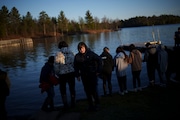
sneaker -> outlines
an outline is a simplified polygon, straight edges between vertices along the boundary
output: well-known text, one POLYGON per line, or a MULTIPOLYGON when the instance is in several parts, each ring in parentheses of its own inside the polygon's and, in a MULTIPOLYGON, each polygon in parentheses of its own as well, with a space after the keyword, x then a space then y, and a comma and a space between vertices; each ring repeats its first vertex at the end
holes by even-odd
POLYGON ((127 89, 126 91, 125 89, 124 93, 128 93, 127 89))
POLYGON ((137 92, 137 89, 135 87, 134 92, 137 92))

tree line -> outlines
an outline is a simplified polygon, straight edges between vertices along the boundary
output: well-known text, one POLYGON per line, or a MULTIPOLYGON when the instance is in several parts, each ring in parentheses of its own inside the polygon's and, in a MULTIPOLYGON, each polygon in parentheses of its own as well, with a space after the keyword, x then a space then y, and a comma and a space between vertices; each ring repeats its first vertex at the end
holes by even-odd
POLYGON ((65 15, 64 11, 60 11, 58 17, 50 17, 45 11, 41 11, 38 18, 33 18, 33 17, 29 11, 27 12, 25 16, 21 16, 19 13, 18 8, 14 7, 9 11, 6 6, 2 6, 0 10, 0 39, 7 39, 21 37, 42 37, 65 35, 86 33, 94 31, 111 30, 118 30, 119 28, 130 27, 147 26, 156 25, 173 24, 180 23, 180 16, 172 15, 165 15, 145 17, 146 16, 137 16, 126 20, 114 19, 110 19, 106 17, 106 16, 101 19, 97 17, 92 15, 92 14, 88 9, 85 13, 85 17, 79 17, 78 21, 68 19, 65 15))

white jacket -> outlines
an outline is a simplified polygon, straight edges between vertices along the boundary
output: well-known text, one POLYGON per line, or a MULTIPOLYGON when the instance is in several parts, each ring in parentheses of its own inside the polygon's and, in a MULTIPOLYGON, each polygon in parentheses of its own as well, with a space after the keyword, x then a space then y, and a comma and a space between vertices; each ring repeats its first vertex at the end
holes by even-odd
POLYGON ((115 56, 115 60, 116 74, 119 78, 120 77, 126 76, 126 71, 128 67, 128 65, 127 61, 123 60, 125 59, 125 55, 121 52, 119 53, 115 56))

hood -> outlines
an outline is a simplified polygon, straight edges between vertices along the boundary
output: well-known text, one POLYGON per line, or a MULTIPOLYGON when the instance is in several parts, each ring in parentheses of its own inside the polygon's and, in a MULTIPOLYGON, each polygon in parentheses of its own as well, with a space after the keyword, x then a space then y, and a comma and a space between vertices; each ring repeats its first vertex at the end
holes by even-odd
POLYGON ((156 52, 156 48, 154 47, 150 48, 148 50, 150 54, 155 54, 156 52))
POLYGON ((125 58, 124 54, 121 52, 119 53, 114 57, 117 58, 125 58))
POLYGON ((133 54, 137 54, 138 56, 139 52, 137 49, 133 49, 132 52, 133 54))
POLYGON ((68 47, 64 47, 59 50, 63 53, 68 53, 69 51, 68 47))

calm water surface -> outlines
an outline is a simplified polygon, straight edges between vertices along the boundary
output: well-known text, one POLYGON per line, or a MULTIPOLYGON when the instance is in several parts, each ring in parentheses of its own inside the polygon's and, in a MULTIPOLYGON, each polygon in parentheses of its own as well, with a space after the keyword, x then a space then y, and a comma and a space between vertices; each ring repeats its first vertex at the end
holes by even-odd
MULTIPOLYGON (((39 83, 39 76, 41 68, 47 60, 50 55, 55 55, 59 48, 57 47, 59 40, 64 40, 68 43, 71 50, 75 53, 77 53, 77 45, 80 41, 84 41, 92 50, 98 54, 101 54, 103 47, 108 46, 110 49, 110 51, 113 56, 115 55, 115 51, 118 46, 121 45, 133 43, 140 43, 149 41, 153 40, 152 35, 152 31, 156 32, 155 33, 155 38, 160 39, 164 45, 171 46, 175 45, 173 39, 174 33, 180 25, 180 24, 175 24, 171 25, 167 25, 148 27, 124 28, 120 31, 111 32, 107 33, 78 35, 60 38, 53 38, 39 39, 33 40, 33 44, 30 44, 26 46, 6 47, 0 49, 0 68, 8 72, 12 84, 10 96, 8 96, 6 104, 8 113, 10 116, 14 115, 18 115, 31 114, 39 110, 47 94, 41 94, 38 87, 39 83)), ((76 89, 77 99, 81 99, 85 98, 85 94, 83 88, 82 83, 76 81, 76 89)), ((142 87, 148 85, 148 79, 147 79, 145 63, 143 63, 143 68, 141 74, 142 87)), ((62 105, 62 103, 59 91, 59 86, 55 86, 55 90, 56 94, 55 99, 55 105, 62 105)), ((113 87, 113 92, 117 92, 119 89, 115 75, 114 71, 113 73, 112 81, 113 87)), ((130 65, 127 72, 128 74, 128 89, 130 90, 132 89, 132 85, 130 65)), ((103 95, 102 82, 99 78, 98 84, 99 82, 99 94, 103 95)))

